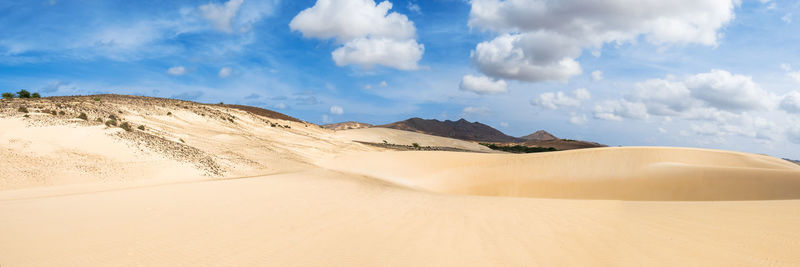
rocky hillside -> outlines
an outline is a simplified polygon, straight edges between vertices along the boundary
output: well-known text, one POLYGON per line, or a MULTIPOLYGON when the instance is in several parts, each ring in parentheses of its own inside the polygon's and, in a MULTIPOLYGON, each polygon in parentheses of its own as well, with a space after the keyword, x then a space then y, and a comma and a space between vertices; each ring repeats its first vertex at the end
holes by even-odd
POLYGON ((484 124, 477 122, 469 122, 463 119, 452 121, 449 120, 441 121, 434 119, 411 118, 411 119, 383 125, 375 126, 417 132, 433 135, 471 141, 486 142, 521 142, 525 140, 507 135, 496 129, 484 124))
POLYGON ((555 136, 544 130, 540 130, 530 134, 519 138, 529 140, 535 140, 542 141, 553 140, 560 139, 555 136))

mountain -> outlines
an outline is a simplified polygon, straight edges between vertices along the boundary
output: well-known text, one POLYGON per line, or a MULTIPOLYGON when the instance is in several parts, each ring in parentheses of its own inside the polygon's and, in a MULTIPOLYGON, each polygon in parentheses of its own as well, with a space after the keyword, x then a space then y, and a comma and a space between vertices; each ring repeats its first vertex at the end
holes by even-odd
POLYGON ((496 129, 484 124, 477 122, 469 122, 464 119, 453 121, 448 120, 442 121, 431 119, 412 118, 406 120, 388 124, 376 126, 380 127, 397 129, 423 133, 432 135, 472 141, 491 142, 500 142, 504 143, 513 142, 521 142, 526 140, 517 138, 507 135, 496 129))
POLYGON ((544 130, 540 130, 530 134, 519 138, 529 140, 535 140, 542 141, 553 140, 560 139, 555 136, 544 130))
POLYGON ((373 126, 372 124, 363 123, 351 121, 346 122, 334 123, 330 124, 322 125, 322 127, 327 129, 334 130, 345 130, 352 129, 369 128, 373 126))
POLYGON ((519 138, 526 140, 521 144, 530 147, 546 147, 544 148, 552 147, 558 150, 564 150, 599 147, 605 147, 605 145, 593 142, 567 139, 562 139, 555 136, 544 130, 540 130, 530 134, 519 138))

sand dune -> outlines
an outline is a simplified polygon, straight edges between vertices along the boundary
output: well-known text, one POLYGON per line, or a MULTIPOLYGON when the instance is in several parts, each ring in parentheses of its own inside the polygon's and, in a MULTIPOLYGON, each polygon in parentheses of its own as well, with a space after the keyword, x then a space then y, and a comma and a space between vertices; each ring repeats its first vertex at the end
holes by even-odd
POLYGON ((405 145, 407 146, 416 143, 422 146, 428 146, 449 147, 473 151, 484 152, 495 152, 485 146, 472 142, 430 135, 415 132, 386 128, 363 128, 361 129, 353 129, 336 131, 335 136, 350 140, 375 143, 382 143, 385 141, 390 144, 405 145))
POLYGON ((88 97, 0 102, 0 266, 172 266, 179 265, 244 266, 464 266, 742 266, 800 266, 800 166, 768 156, 718 150, 646 147, 589 149, 524 155, 485 153, 416 151, 397 152, 352 141, 359 141, 451 147, 488 152, 487 148, 473 143, 389 129, 361 129, 334 132, 309 123, 265 117, 224 106, 148 98, 103 96, 101 102, 88 97), (111 114, 144 130, 126 131, 91 121, 107 117, 111 114), (45 108, 60 108, 66 115, 46 115, 45 108), (15 105, 29 105, 31 112, 24 118, 15 105), (89 121, 73 119, 81 112, 88 113, 89 121))
POLYGON ((800 199, 800 166, 773 157, 735 152, 686 148, 638 147, 612 148, 614 147, 520 155, 437 152, 424 153, 417 152, 365 153, 341 156, 325 163, 329 168, 371 176, 395 183, 434 192, 496 196, 592 199, 647 200, 739 200, 800 199))

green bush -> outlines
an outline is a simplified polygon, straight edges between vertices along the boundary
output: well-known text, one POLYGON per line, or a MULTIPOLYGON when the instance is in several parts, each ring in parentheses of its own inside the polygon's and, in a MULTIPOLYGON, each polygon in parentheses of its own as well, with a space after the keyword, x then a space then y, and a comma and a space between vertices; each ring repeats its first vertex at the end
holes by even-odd
POLYGON ((173 114, 171 112, 167 112, 167 116, 171 116, 173 114))
POLYGON ((57 114, 62 115, 66 115, 65 111, 59 111, 59 113, 57 114))
POLYGON ((2 93, 2 98, 6 99, 10 99, 14 98, 15 95, 13 93, 5 92, 7 93, 2 93))
POLYGON ((23 113, 27 113, 29 112, 27 108, 25 107, 20 107, 19 106, 18 111, 23 113))
POLYGON ((509 152, 514 153, 533 153, 542 152, 557 151, 557 149, 550 147, 544 148, 546 147, 530 147, 519 145, 509 146, 505 146, 488 143, 479 143, 493 150, 497 150, 509 152))
POLYGON ((115 121, 119 119, 114 115, 112 114, 113 115, 109 115, 108 118, 115 121))
POLYGON ((23 89, 19 91, 18 90, 17 94, 19 98, 30 98, 31 96, 30 92, 26 90, 23 89))
POLYGON ((103 123, 103 119, 98 117, 96 120, 98 122, 103 123))
POLYGON ((419 149, 420 147, 421 146, 417 143, 412 143, 412 145, 415 149, 419 149))
POLYGON ((136 128, 142 131, 145 131, 145 126, 144 125, 140 125, 136 128))
POLYGON ((41 95, 37 92, 36 92, 32 94, 31 97, 32 98, 41 98, 41 95))
POLYGON ((120 124, 120 128, 124 129, 124 130, 129 132, 133 130, 132 129, 131 125, 127 122, 122 122, 124 123, 120 124))
POLYGON ((82 112, 77 118, 85 120, 88 120, 88 118, 86 114, 82 112))
POLYGON ((117 124, 116 120, 109 120, 105 122, 105 125, 108 127, 117 126, 117 124))
POLYGON ((98 97, 94 97, 93 100, 96 101, 100 101, 100 98, 98 97))

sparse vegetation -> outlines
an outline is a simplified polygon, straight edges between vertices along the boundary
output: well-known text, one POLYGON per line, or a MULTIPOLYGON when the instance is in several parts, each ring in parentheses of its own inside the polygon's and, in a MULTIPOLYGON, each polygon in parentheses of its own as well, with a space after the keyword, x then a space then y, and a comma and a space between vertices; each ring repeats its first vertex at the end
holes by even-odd
POLYGON ((105 123, 106 126, 108 127, 117 126, 117 124, 116 120, 107 120, 105 123))
POLYGON ((115 121, 119 119, 114 115, 112 114, 108 116, 108 118, 115 121))
POLYGON ((103 123, 103 119, 98 117, 96 120, 97 122, 102 123, 103 123))
POLYGON ((186 142, 181 138, 179 138, 179 142, 180 140, 183 144, 184 143, 186 142))
POLYGON ((31 97, 31 93, 28 91, 23 89, 17 92, 17 96, 20 98, 29 98, 31 97))
POLYGON ((13 93, 5 92, 6 93, 2 93, 2 98, 6 99, 10 99, 14 98, 14 94, 13 93))
POLYGON ((499 145, 488 143, 479 143, 493 150, 497 150, 509 152, 514 153, 535 153, 542 152, 557 151, 557 149, 550 147, 545 148, 543 147, 529 147, 520 145, 508 146, 499 145))
POLYGON ((18 108, 18 111, 23 113, 27 113, 29 112, 27 108, 22 106, 18 108))
POLYGON ((86 114, 86 113, 81 112, 79 116, 77 118, 84 120, 88 120, 88 118, 86 114))
POLYGON ((59 111, 59 113, 57 114, 62 115, 66 115, 66 112, 64 111, 59 111))
POLYGON ((133 130, 132 129, 131 125, 127 122, 122 122, 124 123, 121 123, 119 127, 129 132, 133 130))
POLYGON ((166 112, 168 113, 165 115, 170 116, 172 115, 172 112, 166 112))
POLYGON ((421 146, 417 143, 412 143, 412 145, 415 149, 419 149, 420 147, 421 146))
POLYGON ((140 125, 136 128, 142 131, 145 131, 145 126, 144 125, 140 125))
POLYGON ((98 101, 100 101, 100 98, 98 97, 94 97, 93 100, 97 102, 98 101))

